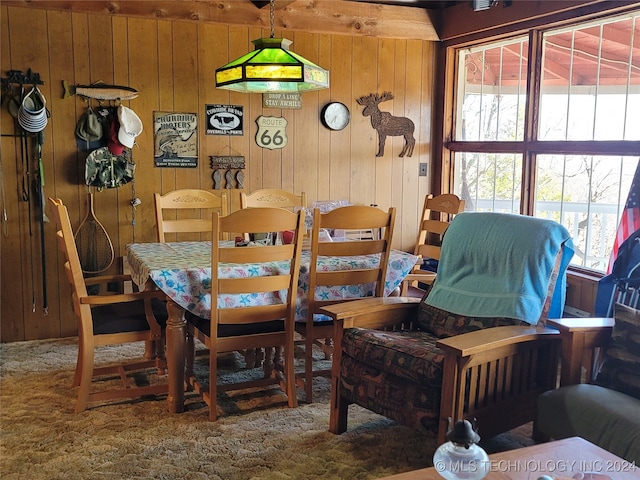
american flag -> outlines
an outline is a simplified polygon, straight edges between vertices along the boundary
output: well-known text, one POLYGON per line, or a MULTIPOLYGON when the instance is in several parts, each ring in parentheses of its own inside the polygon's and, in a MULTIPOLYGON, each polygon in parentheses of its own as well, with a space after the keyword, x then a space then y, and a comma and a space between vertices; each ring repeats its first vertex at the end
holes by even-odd
POLYGON ((613 266, 618 254, 619 247, 629 236, 640 228, 640 160, 636 170, 618 228, 615 239, 608 266, 607 273, 611 273, 613 266))

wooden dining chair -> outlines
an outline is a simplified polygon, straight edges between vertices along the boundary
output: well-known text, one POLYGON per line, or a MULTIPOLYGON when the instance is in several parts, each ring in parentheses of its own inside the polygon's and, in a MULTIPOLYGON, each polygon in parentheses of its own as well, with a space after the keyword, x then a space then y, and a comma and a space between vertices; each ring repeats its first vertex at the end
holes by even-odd
POLYGON ((406 276, 402 283, 400 296, 422 298, 426 292, 419 284, 428 285, 432 284, 436 276, 435 267, 431 270, 422 269, 423 262, 430 261, 437 263, 440 257, 442 238, 448 227, 453 216, 464 211, 465 201, 454 194, 443 194, 436 196, 430 194, 425 197, 414 253, 419 259, 412 271, 406 276), (435 212, 438 218, 433 218, 435 212))
POLYGON ((78 357, 72 386, 79 388, 75 409, 76 413, 84 411, 90 402, 98 402, 121 398, 131 398, 166 393, 168 389, 167 384, 136 384, 130 373, 155 368, 163 374, 166 367, 164 352, 164 332, 167 316, 163 293, 159 291, 148 291, 123 294, 106 293, 107 286, 112 287, 131 280, 130 275, 109 275, 84 278, 81 267, 67 208, 60 199, 48 198, 57 227, 56 235, 59 249, 64 257, 64 269, 71 288, 71 297, 78 324, 78 357), (95 349, 99 346, 145 341, 154 345, 153 351, 144 353, 150 358, 141 358, 113 365, 96 367, 95 362, 95 349), (88 295, 87 288, 103 287, 104 292, 88 295), (92 391, 93 379, 103 381, 98 391, 92 391), (117 388, 108 383, 114 379, 122 382, 122 386, 117 388))
POLYGON ((297 400, 293 360, 295 311, 302 244, 304 211, 295 213, 279 208, 268 208, 256 209, 249 208, 236 211, 224 217, 213 214, 212 238, 218 238, 222 233, 242 231, 252 233, 289 230, 294 232, 293 242, 289 244, 238 247, 221 245, 217 242, 212 242, 211 289, 211 318, 203 318, 187 314, 187 377, 190 386, 200 393, 209 407, 209 419, 214 422, 217 417, 217 392, 279 384, 288 397, 288 407, 297 407, 297 400), (283 352, 283 366, 275 359, 276 368, 262 378, 224 386, 217 384, 217 357, 219 353, 259 348, 278 349, 283 352), (192 374, 195 353, 194 338, 203 343, 209 351, 209 377, 205 382, 192 374), (248 265, 246 275, 225 278, 220 273, 223 264, 237 264, 248 265), (261 305, 252 304, 251 296, 261 296, 261 305))
POLYGON ((228 212, 228 202, 226 192, 222 192, 193 189, 178 189, 162 195, 158 193, 154 194, 158 242, 167 242, 166 234, 176 234, 174 238, 187 238, 191 240, 209 239, 211 232, 211 216, 213 212, 217 212, 224 217, 228 212), (176 235, 188 233, 200 235, 185 237, 176 235))
POLYGON ((306 192, 302 192, 298 195, 281 189, 259 189, 249 193, 241 192, 241 208, 260 207, 274 207, 291 209, 295 207, 299 207, 306 208, 307 204, 306 192))
POLYGON ((331 369, 314 369, 313 352, 314 345, 324 352, 326 358, 331 358, 332 352, 333 323, 325 316, 319 314, 321 308, 327 305, 358 299, 362 297, 360 290, 352 287, 368 284, 372 284, 366 296, 383 297, 396 213, 393 207, 386 212, 374 206, 343 206, 326 213, 315 207, 313 214, 313 226, 311 234, 311 253, 308 288, 308 303, 306 319, 296 321, 296 332, 303 337, 305 348, 305 370, 303 375, 298 378, 299 385, 304 389, 307 402, 312 402, 313 377, 318 375, 331 376, 331 369), (380 232, 379 238, 365 237, 361 239, 352 238, 330 241, 320 241, 321 230, 367 230, 380 232), (351 261, 353 257, 362 255, 379 255, 379 262, 371 268, 352 269, 351 261), (339 300, 325 300, 321 290, 328 288, 341 292, 343 297, 339 300), (332 270, 326 271, 318 268, 318 258, 325 257, 332 257, 332 270))

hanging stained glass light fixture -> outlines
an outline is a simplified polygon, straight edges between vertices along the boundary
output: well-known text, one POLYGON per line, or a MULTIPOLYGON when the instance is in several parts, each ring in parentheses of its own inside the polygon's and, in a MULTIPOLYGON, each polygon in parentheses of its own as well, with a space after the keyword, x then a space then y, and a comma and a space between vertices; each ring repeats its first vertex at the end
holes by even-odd
POLYGON ((246 54, 231 62, 215 70, 216 87, 236 91, 248 93, 283 92, 303 92, 322 89, 329 87, 329 72, 316 64, 289 50, 292 41, 284 38, 274 38, 274 0, 270 0, 270 37, 253 40, 255 50, 246 54))

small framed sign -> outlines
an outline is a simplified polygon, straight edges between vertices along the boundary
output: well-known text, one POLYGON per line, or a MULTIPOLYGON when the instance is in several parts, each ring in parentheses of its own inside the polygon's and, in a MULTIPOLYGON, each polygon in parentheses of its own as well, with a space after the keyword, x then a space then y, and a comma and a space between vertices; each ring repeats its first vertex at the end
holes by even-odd
POLYGON ((206 105, 205 113, 206 117, 206 135, 230 135, 232 136, 243 135, 243 106, 214 104, 210 105, 206 105))
POLYGON ((197 167, 198 163, 197 113, 157 112, 153 112, 154 140, 154 163, 156 167, 191 168, 197 167))
POLYGON ((263 93, 263 107, 268 108, 278 108, 282 109, 286 108, 291 109, 301 109, 302 107, 301 93, 297 92, 276 93, 272 92, 263 93))

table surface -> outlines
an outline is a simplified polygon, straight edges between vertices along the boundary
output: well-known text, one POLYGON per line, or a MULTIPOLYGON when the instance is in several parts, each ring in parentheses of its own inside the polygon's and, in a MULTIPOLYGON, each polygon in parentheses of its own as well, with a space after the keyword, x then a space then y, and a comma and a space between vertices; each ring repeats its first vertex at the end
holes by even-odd
MULTIPOLYGON (((136 243, 127 245, 127 258, 133 280, 139 287, 143 288, 149 278, 178 305, 194 314, 204 318, 209 318, 211 309, 210 281, 211 277, 211 242, 199 242, 147 243, 136 243)), ((399 285, 415 264, 417 257, 406 252, 391 250, 385 285, 385 295, 389 295, 399 285)), ((288 269, 288 262, 273 262, 268 265, 244 265, 220 264, 219 275, 223 278, 246 276, 268 275, 267 269, 288 269)), ((307 305, 310 251, 302 251, 296 306, 296 320, 305 320, 307 311, 307 305)), ((351 257, 347 260, 330 257, 321 257, 318 262, 325 271, 340 268, 361 268, 370 266, 379 262, 379 256, 374 255, 351 257)), ((283 300, 275 297, 271 292, 261 296, 221 295, 218 299, 218 308, 279 303, 283 300)), ((373 294, 373 285, 363 285, 357 292, 350 289, 319 287, 316 291, 316 297, 334 299, 364 297, 373 294)))
MULTIPOLYGON (((573 479, 574 474, 590 472, 600 474, 592 476, 592 480, 636 480, 640 479, 640 466, 634 465, 579 437, 565 439, 489 455, 490 471, 484 478, 488 480, 535 480, 542 476, 547 475, 555 479, 573 479)), ((387 477, 383 480, 443 480, 435 468, 431 467, 387 477)))

